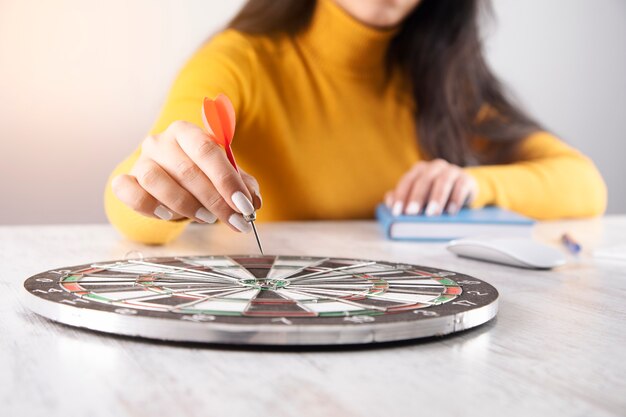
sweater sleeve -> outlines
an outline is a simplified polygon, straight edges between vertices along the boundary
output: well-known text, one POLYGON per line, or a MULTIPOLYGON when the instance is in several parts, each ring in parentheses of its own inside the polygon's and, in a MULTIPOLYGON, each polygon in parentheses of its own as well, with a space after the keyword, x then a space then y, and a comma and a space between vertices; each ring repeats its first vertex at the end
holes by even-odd
MULTIPOLYGON (((201 108, 204 97, 214 97, 221 93, 225 94, 232 100, 237 115, 245 113, 248 100, 251 96, 252 50, 250 43, 242 34, 229 30, 216 36, 196 52, 179 73, 169 93, 160 115, 150 131, 150 134, 160 134, 175 120, 184 120, 202 127, 201 108)), ((148 244, 164 244, 176 238, 190 221, 166 221, 146 217, 134 211, 121 202, 112 192, 111 181, 117 175, 128 173, 140 156, 140 149, 137 150, 117 166, 107 181, 104 198, 105 204, 105 211, 110 222, 121 234, 132 240, 148 244)))
POLYGON ((600 215, 605 211, 607 202, 607 191, 605 183, 594 164, 590 159, 547 132, 538 132, 523 140, 519 147, 517 161, 511 164, 470 167, 465 169, 477 182, 479 191, 471 207, 481 207, 487 205, 497 205, 536 219, 544 220, 587 217, 600 215))

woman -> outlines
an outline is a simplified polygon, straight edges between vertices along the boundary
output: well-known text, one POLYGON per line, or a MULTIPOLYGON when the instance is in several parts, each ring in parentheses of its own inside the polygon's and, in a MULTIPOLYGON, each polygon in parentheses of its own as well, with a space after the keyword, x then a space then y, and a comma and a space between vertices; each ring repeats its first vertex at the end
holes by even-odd
POLYGON ((260 220, 347 219, 371 217, 376 203, 383 198, 394 214, 431 215, 455 212, 466 203, 473 207, 495 204, 540 219, 601 215, 606 206, 606 188, 592 161, 543 130, 510 101, 486 64, 481 49, 478 26, 479 0, 366 0, 250 0, 225 30, 206 43, 183 68, 173 86, 158 121, 139 149, 116 168, 106 192, 106 211, 111 222, 127 237, 146 243, 164 243, 176 237, 190 220, 211 223, 218 218, 235 230, 247 232, 251 229, 242 216, 262 207, 259 183, 263 185, 263 209, 259 214, 260 220), (220 148, 203 132, 200 109, 204 96, 213 98, 223 92, 233 101, 238 121, 233 148, 242 172, 235 171, 220 148))

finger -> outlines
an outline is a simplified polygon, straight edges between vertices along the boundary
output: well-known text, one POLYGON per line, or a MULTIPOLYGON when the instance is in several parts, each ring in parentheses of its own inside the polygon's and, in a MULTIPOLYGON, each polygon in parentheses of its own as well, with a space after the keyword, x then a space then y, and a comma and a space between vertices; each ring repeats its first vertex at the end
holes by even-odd
POLYGON ((445 161, 441 162, 434 162, 424 164, 423 170, 417 177, 412 185, 409 195, 407 198, 407 214, 412 215, 417 215, 426 207, 433 183, 438 175, 445 170, 448 164, 445 161))
POLYGON ((403 213, 406 206, 408 196, 415 180, 426 167, 425 164, 421 163, 416 165, 402 177, 398 184, 393 192, 392 215, 397 216, 403 213))
POLYGON ((174 214, 165 207, 157 200, 140 186, 135 177, 130 175, 120 175, 112 179, 111 183, 112 191, 120 201, 133 210, 147 217, 158 218, 165 220, 169 220, 173 218, 174 214))
MULTIPOLYGON (((137 179, 137 183, 147 192, 164 206, 171 212, 179 213, 185 217, 197 219, 195 215, 202 206, 189 192, 181 187, 162 167, 152 160, 146 159, 137 162, 130 173, 137 179)), ((160 217, 159 213, 154 212, 160 217)), ((171 218, 165 220, 170 220, 171 218)))
POLYGON ((468 173, 463 173, 458 178, 452 190, 448 205, 447 211, 451 214, 455 214, 467 204, 471 203, 476 189, 476 184, 474 179, 468 173))
POLYGON ((177 182, 180 186, 186 190, 199 202, 201 206, 194 215, 194 217, 206 223, 214 223, 218 217, 224 222, 228 222, 229 217, 235 212, 224 200, 204 173, 185 153, 180 147, 176 141, 165 141, 156 149, 152 151, 152 159, 165 170, 167 174, 177 182))
POLYGON ((241 178, 246 186, 251 195, 253 199, 253 204, 256 210, 261 209, 262 203, 262 199, 260 191, 258 182, 255 178, 244 171, 240 169, 241 178))
POLYGON ((452 189, 446 210, 450 214, 456 214, 465 203, 469 196, 471 191, 469 184, 469 180, 466 176, 461 176, 456 180, 452 189))
POLYGON ((424 213, 428 216, 440 215, 447 203, 451 193, 453 186, 460 174, 460 169, 455 167, 453 168, 444 170, 434 179, 430 193, 428 198, 428 202, 424 213))
POLYGON ((251 201, 251 196, 240 175, 229 162, 223 149, 212 141, 208 135, 195 125, 184 122, 174 122, 167 131, 175 137, 181 148, 204 173, 227 203, 236 211, 248 215, 254 213, 254 207, 251 201))
POLYGON ((387 208, 391 210, 394 200, 394 196, 393 191, 389 191, 385 193, 384 200, 385 204, 387 207, 387 208))

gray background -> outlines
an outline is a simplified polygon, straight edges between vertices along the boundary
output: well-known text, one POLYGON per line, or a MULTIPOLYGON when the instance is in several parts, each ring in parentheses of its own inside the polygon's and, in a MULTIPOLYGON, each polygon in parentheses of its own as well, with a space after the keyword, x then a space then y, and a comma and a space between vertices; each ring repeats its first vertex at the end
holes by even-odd
MULTIPOLYGON (((0 224, 21 224, 105 222, 101 196, 105 181, 114 165, 134 149, 152 124, 173 78, 185 59, 213 32, 219 29, 243 2, 239 0, 224 2, 200 0, 114 0, 103 2, 76 0, 41 2, 34 0, 0 0, 0 196, 0 224)), ((626 44, 626 2, 622 0, 494 0, 495 21, 485 26, 488 57, 496 72, 506 81, 525 107, 543 124, 594 159, 609 185, 609 213, 626 213, 626 195, 622 192, 626 171, 622 159, 626 153, 626 44)))

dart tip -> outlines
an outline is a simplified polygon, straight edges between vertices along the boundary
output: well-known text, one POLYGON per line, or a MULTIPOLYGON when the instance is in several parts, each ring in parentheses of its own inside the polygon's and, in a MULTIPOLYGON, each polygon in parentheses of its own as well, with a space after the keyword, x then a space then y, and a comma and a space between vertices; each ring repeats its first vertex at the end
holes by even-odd
POLYGON ((257 244, 261 254, 262 255, 264 256, 264 252, 261 244, 257 229, 256 228, 254 221, 249 222, 251 223, 255 237, 257 244))
POLYGON ((256 237, 259 250, 262 256, 263 254, 264 256, 264 252, 257 234, 256 237))

